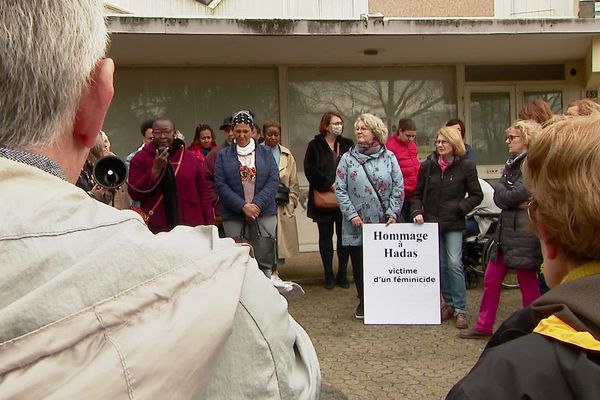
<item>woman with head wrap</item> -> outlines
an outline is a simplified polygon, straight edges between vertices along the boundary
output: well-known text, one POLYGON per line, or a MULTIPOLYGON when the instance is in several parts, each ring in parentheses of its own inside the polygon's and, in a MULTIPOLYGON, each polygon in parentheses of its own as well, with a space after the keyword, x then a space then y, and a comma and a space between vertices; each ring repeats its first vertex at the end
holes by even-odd
POLYGON ((275 238, 277 221, 276 195, 279 182, 278 168, 271 151, 263 146, 258 146, 256 140, 252 138, 254 122, 251 112, 243 110, 236 113, 232 116, 232 125, 235 142, 218 153, 215 171, 215 182, 221 201, 221 214, 226 237, 243 237, 254 247, 256 258, 262 271, 269 277, 275 264, 274 240, 272 249, 266 248, 264 244, 265 238, 275 238), (272 254, 272 259, 266 259, 265 254, 272 254))

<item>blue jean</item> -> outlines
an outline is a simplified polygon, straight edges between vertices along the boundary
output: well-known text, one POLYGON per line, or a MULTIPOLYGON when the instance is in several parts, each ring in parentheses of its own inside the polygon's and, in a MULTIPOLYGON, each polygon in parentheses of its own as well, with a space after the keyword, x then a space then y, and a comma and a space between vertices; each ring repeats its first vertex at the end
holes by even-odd
POLYGON ((442 295, 446 304, 452 305, 457 313, 466 313, 466 287, 463 267, 462 266, 462 245, 463 235, 461 231, 452 231, 448 232, 440 233, 439 242, 440 275, 442 291, 442 295))

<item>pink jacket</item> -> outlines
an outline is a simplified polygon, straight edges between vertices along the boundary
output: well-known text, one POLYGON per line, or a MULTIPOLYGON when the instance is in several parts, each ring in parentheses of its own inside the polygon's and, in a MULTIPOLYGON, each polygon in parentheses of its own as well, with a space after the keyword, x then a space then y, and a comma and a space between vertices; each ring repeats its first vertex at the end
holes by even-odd
POLYGON ((420 164, 418 157, 416 144, 413 142, 407 144, 399 140, 395 133, 393 136, 389 137, 385 144, 388 149, 393 152, 396 157, 404 179, 405 201, 410 199, 416 187, 420 164))

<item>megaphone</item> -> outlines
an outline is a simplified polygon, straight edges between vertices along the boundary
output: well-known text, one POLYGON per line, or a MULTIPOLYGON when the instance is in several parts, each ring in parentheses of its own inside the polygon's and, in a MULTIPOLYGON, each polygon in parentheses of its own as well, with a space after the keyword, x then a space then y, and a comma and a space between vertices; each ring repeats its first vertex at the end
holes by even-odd
POLYGON ((124 161, 117 157, 112 155, 99 158, 94 165, 93 170, 93 179, 97 184, 106 189, 114 189, 120 186, 125 182, 127 174, 127 167, 124 161))

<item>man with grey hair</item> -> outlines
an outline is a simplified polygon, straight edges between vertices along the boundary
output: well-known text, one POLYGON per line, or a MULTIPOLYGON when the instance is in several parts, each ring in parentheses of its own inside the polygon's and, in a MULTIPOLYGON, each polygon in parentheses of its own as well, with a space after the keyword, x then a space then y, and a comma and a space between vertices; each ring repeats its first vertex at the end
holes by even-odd
POLYGON ((237 399, 282 398, 316 399, 320 383, 319 365, 312 343, 301 327, 288 315, 286 303, 259 270, 247 246, 236 246, 230 239, 218 239, 214 227, 177 227, 168 234, 153 235, 135 212, 117 210, 95 201, 74 185, 90 148, 94 145, 113 95, 113 61, 104 57, 107 36, 100 0, 1 0, 0 9, 0 221, 0 399, 71 398, 233 398, 237 399))

